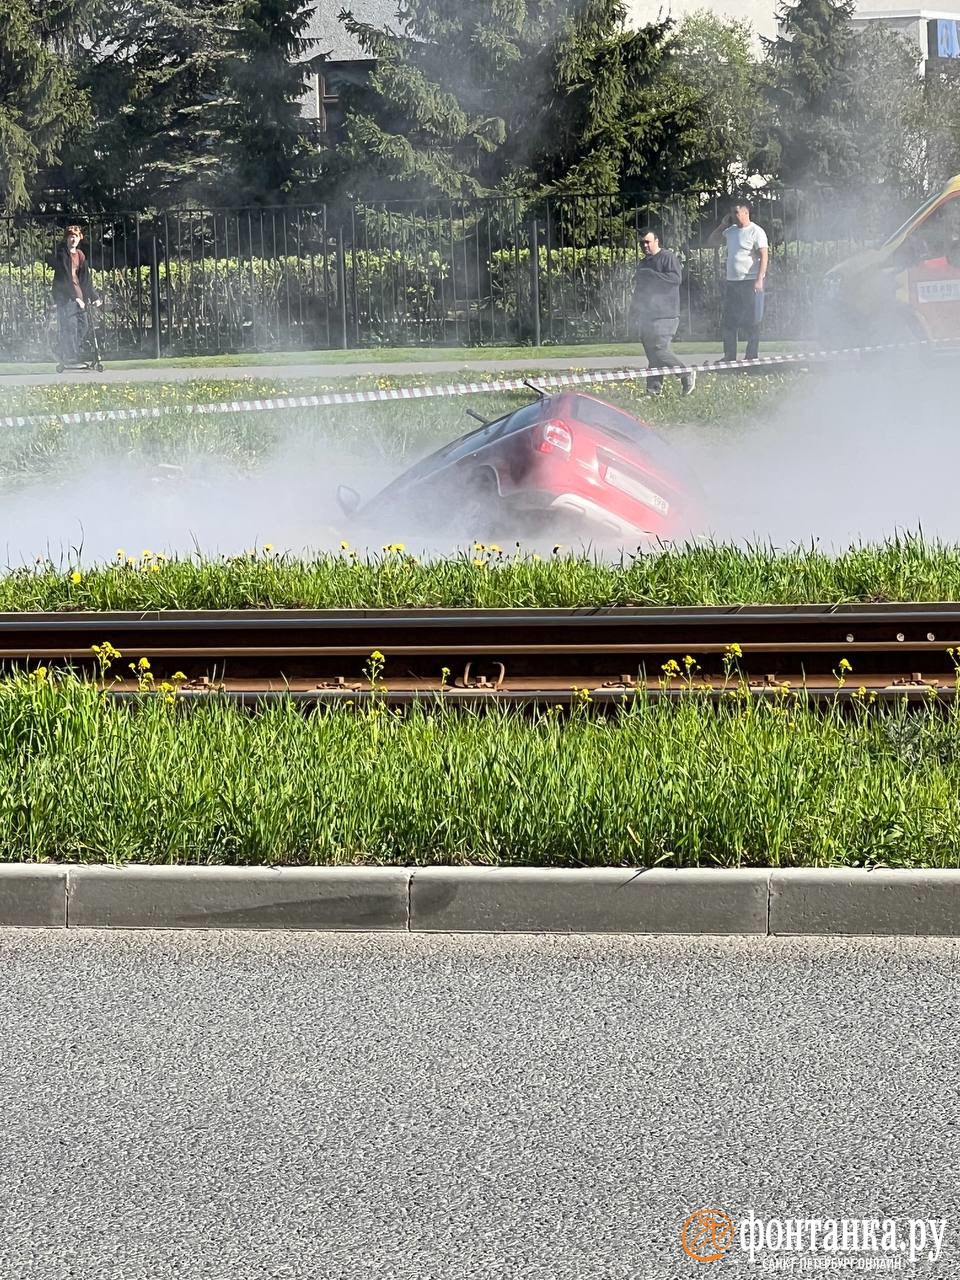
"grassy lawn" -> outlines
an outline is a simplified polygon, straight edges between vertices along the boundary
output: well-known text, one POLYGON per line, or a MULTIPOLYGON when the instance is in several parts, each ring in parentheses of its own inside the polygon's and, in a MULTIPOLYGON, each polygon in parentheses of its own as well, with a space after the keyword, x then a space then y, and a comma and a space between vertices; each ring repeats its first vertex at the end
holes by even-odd
POLYGON ((903 536, 883 544, 858 546, 834 557, 814 548, 796 550, 699 544, 648 554, 627 554, 619 565, 567 553, 543 557, 520 548, 473 545, 457 556, 420 563, 400 544, 381 554, 360 556, 345 544, 340 553, 318 553, 310 560, 279 554, 269 546, 219 560, 167 558, 154 552, 119 553, 112 565, 40 562, 0 575, 0 611, 292 608, 501 608, 771 604, 960 600, 960 548, 903 536))
MULTIPOLYGON (((623 357, 630 360, 643 360, 643 353, 639 343, 610 343, 591 345, 468 347, 441 347, 367 348, 344 350, 319 350, 284 352, 250 352, 204 357, 170 357, 156 360, 105 361, 105 369, 126 370, 168 368, 187 368, 202 371, 207 368, 247 367, 315 364, 325 366, 360 363, 370 365, 398 362, 411 363, 445 361, 454 366, 467 365, 475 361, 504 361, 539 359, 565 359, 571 362, 606 357, 623 357)), ((0 363, 0 376, 53 372, 53 363, 8 363, 0 363)), ((719 350, 719 341, 678 342, 675 348, 682 354, 709 354, 719 350)), ((806 350, 810 343, 779 341, 763 343, 764 354, 806 350)))
POLYGON ((7 679, 0 686, 0 860, 119 860, 247 864, 438 863, 695 866, 834 865, 957 866, 960 823, 960 702, 948 710, 856 707, 853 715, 815 708, 796 693, 765 704, 737 685, 718 711, 696 695, 673 707, 631 696, 612 720, 592 717, 585 701, 568 716, 454 709, 438 703, 399 715, 378 704, 363 710, 337 708, 306 715, 285 701, 254 716, 216 699, 187 710, 169 690, 145 696, 138 707, 105 703, 96 688, 63 672, 7 679))
MULTIPOLYGON (((316 408, 200 415, 177 414, 177 405, 319 394, 323 392, 442 384, 446 374, 406 374, 351 376, 333 383, 302 379, 192 380, 188 382, 50 384, 19 386, 0 384, 0 415, 39 416, 96 410, 165 407, 174 411, 165 417, 101 423, 64 424, 54 418, 0 432, 0 487, 56 476, 67 480, 73 467, 95 460, 136 455, 141 461, 175 463, 183 456, 208 458, 249 470, 269 460, 280 449, 314 442, 319 435, 339 448, 356 449, 399 465, 467 431, 473 423, 464 410, 469 406, 491 419, 531 401, 532 391, 496 392, 461 397, 316 408)), ((676 379, 668 380, 663 397, 646 398, 644 381, 598 385, 593 389, 604 399, 625 408, 668 432, 672 424, 709 423, 720 427, 762 414, 799 375, 792 372, 760 375, 704 375, 692 397, 681 399, 676 379)))

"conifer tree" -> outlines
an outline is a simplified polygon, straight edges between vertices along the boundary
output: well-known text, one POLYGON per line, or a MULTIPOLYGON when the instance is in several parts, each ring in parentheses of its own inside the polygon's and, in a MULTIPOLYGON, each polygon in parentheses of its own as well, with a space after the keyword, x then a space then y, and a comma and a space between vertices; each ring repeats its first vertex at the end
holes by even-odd
POLYGON ((302 0, 239 0, 238 22, 231 36, 233 52, 227 66, 231 92, 227 155, 235 198, 242 203, 283 203, 293 191, 312 176, 319 151, 300 107, 311 77, 326 55, 310 55, 315 42, 304 36, 314 9, 302 0))
POLYGON ((346 12, 340 15, 376 66, 368 85, 345 96, 345 140, 333 162, 333 171, 353 193, 468 196, 491 192, 530 192, 551 190, 616 192, 624 183, 651 191, 687 188, 708 177, 714 165, 704 109, 696 90, 668 77, 670 23, 663 21, 633 31, 627 27, 624 0, 402 0, 397 32, 377 29, 346 12))
POLYGON ((61 150, 59 165, 46 176, 50 190, 68 193, 73 203, 91 209, 140 209, 203 199, 222 189, 225 166, 225 136, 229 95, 227 78, 229 0, 121 0, 90 22, 76 55, 76 77, 92 108, 87 128, 75 131, 61 150))
POLYGON ((0 187, 0 210, 17 211, 30 203, 38 171, 46 163, 53 161, 69 132, 87 118, 88 105, 85 94, 77 88, 70 67, 58 46, 66 39, 78 14, 78 6, 67 3, 54 7, 28 0, 0 0, 0 187))
POLYGON ((767 99, 772 108, 771 135, 772 151, 780 177, 787 185, 801 185, 813 179, 828 184, 840 183, 856 170, 856 141, 851 123, 855 34, 850 19, 855 7, 855 0, 798 0, 782 4, 777 12, 781 32, 776 39, 764 40, 770 77, 767 99))

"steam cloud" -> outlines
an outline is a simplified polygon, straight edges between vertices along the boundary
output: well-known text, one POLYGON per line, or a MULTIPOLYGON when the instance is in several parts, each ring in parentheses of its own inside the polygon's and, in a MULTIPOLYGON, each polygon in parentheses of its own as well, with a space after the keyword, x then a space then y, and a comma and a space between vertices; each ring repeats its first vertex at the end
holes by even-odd
MULTIPOLYGON (((817 540, 824 549, 838 549, 856 540, 879 541, 902 529, 960 543, 960 503, 957 499, 960 444, 957 433, 955 375, 946 359, 938 365, 903 363, 817 373, 797 379, 773 413, 747 425, 669 427, 662 432, 689 457, 708 498, 705 535, 724 542, 771 541, 780 547, 817 540)), ((121 461, 95 457, 68 475, 10 491, 0 499, 0 551, 7 565, 31 564, 38 555, 65 562, 72 548, 82 548, 84 563, 111 561, 120 547, 137 556, 143 549, 172 553, 237 554, 268 541, 278 550, 337 549, 341 538, 377 551, 384 542, 404 541, 412 551, 446 555, 482 530, 478 528, 438 528, 437 513, 418 507, 390 517, 382 528, 355 529, 335 502, 338 484, 351 485, 365 501, 400 470, 372 446, 366 451, 336 443, 335 421, 305 449, 302 436, 285 442, 282 419, 277 420, 277 448, 249 474, 206 457, 181 457, 169 468, 135 455, 121 461)), ((533 540, 525 530, 501 529, 499 540, 506 544, 516 535, 530 550, 555 540, 577 547, 568 528, 558 527, 533 540)), ((451 411, 451 437, 460 429, 461 416, 451 411)))

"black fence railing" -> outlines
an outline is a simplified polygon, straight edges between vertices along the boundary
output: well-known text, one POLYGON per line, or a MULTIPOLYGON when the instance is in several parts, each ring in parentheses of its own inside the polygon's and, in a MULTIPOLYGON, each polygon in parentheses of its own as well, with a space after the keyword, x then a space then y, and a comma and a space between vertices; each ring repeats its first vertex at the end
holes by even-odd
MULTIPOLYGON (((642 228, 652 224, 685 261, 680 336, 711 338, 717 333, 723 273, 720 255, 706 240, 730 202, 682 195, 640 205, 586 195, 547 198, 532 209, 509 197, 469 202, 395 202, 336 209, 332 207, 173 211, 158 215, 100 215, 86 220, 83 245, 104 303, 100 318, 103 354, 118 357, 406 345, 427 346, 594 342, 631 339, 629 308, 642 228)), ((765 330, 769 337, 802 338, 811 334, 823 274, 833 263, 876 241, 916 204, 882 192, 861 193, 855 198, 790 190, 758 194, 754 219, 767 230, 771 245, 765 330)), ((51 254, 62 233, 63 219, 35 215, 0 219, 0 360, 49 359, 55 334, 50 302, 51 254)))

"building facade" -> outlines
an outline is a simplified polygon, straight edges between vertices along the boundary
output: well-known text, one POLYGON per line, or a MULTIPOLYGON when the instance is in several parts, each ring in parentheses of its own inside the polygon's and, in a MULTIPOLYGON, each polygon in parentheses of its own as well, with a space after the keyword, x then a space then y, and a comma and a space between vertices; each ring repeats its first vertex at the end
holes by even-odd
MULTIPOLYGON (((903 0, 858 0, 853 20, 858 25, 879 22, 907 36, 925 64, 930 59, 960 61, 960 3, 935 3, 929 7, 904 6, 903 0)), ((679 21, 688 14, 700 10, 708 9, 717 17, 749 23, 758 37, 773 38, 777 33, 776 11, 779 5, 771 0, 674 0, 627 0, 631 21, 639 25, 667 16, 679 21)))
POLYGON ((336 137, 341 122, 340 95, 345 84, 361 81, 368 73, 373 64, 337 16, 344 9, 351 11, 358 20, 383 28, 396 24, 397 0, 317 0, 306 36, 317 42, 310 47, 311 56, 324 52, 328 59, 320 73, 311 77, 311 85, 303 101, 303 114, 319 121, 320 129, 330 137, 336 137))

